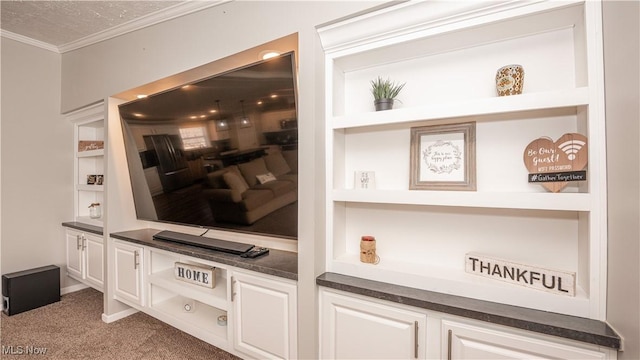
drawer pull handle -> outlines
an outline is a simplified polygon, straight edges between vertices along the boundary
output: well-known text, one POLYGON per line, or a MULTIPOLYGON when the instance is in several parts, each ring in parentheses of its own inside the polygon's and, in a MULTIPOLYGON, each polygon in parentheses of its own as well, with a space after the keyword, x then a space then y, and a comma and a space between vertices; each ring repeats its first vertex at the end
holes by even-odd
POLYGON ((452 331, 450 328, 448 331, 448 344, 447 351, 448 349, 447 359, 450 360, 452 359, 452 331))
POLYGON ((139 253, 136 249, 136 251, 134 251, 134 269, 138 269, 139 263, 138 258, 139 260, 139 253))
POLYGON ((418 332, 419 330, 418 321, 414 321, 414 358, 418 359, 418 347, 419 337, 418 332))

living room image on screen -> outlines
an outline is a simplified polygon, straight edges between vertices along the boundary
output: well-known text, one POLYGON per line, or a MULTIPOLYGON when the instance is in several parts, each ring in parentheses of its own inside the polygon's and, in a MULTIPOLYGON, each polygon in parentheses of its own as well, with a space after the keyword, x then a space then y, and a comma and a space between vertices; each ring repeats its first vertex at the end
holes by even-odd
POLYGON ((294 53, 292 52, 125 104, 120 105, 124 139, 136 212, 139 219, 245 232, 293 239, 297 239, 298 148, 295 65, 294 53))

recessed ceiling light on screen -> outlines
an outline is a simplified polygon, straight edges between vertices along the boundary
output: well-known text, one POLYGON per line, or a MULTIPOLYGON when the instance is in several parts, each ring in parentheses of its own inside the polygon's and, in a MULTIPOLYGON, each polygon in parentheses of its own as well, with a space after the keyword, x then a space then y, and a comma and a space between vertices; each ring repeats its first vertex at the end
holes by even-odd
POLYGON ((266 60, 270 58, 276 57, 280 55, 280 52, 275 50, 266 50, 259 53, 259 59, 266 60))

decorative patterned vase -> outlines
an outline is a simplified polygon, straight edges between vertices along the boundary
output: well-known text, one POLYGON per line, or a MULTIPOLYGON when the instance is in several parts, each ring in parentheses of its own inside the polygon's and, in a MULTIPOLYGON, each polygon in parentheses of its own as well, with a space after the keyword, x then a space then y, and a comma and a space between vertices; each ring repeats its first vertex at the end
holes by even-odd
POLYGON ((522 66, 514 64, 501 67, 496 74, 496 87, 498 96, 502 96, 517 95, 522 93, 524 78, 524 70, 522 66))

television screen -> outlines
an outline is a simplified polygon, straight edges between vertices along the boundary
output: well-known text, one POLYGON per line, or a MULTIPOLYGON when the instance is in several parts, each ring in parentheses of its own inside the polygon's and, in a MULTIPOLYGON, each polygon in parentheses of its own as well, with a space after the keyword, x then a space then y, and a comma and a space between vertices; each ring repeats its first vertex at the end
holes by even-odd
POLYGON ((291 52, 121 105, 119 109, 123 127, 124 140, 136 212, 139 219, 297 239, 298 147, 295 58, 291 52))

